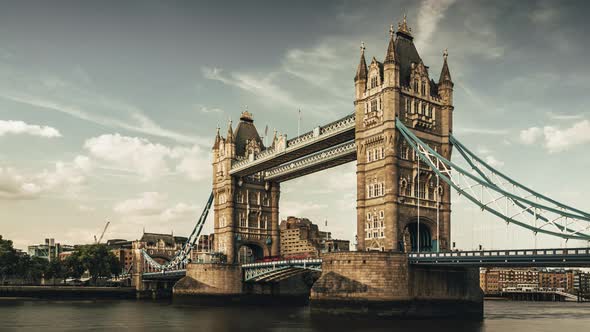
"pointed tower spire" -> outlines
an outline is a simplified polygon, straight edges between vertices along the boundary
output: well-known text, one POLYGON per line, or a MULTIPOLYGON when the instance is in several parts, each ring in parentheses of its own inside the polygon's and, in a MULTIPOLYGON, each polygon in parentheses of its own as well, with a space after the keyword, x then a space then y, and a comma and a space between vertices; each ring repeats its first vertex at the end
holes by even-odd
POLYGON ((443 55, 444 61, 439 80, 439 84, 440 84, 444 82, 448 82, 452 84, 452 81, 450 73, 447 62, 448 55, 448 51, 446 48, 443 53, 443 55))
POLYGON ((220 133, 220 131, 219 124, 216 129, 216 134, 215 141, 213 147, 213 149, 217 149, 219 148, 219 144, 221 140, 220 133))
POLYGON ((233 120, 229 119, 228 130, 226 139, 228 143, 234 142, 233 141, 234 137, 233 136, 232 121, 233 120))
POLYGON ((367 78, 367 74, 368 72, 364 54, 365 48, 364 42, 361 42, 360 51, 361 49, 361 54, 360 63, 359 63, 355 77, 355 81, 364 80, 368 79, 367 78))
POLYGON ((397 60, 396 59, 397 56, 395 51, 394 30, 393 23, 390 27, 389 31, 390 35, 390 39, 384 63, 393 63, 397 60))
POLYGON ((407 15, 405 14, 402 22, 398 23, 398 32, 396 33, 403 35, 411 40, 412 39, 413 39, 411 32, 411 28, 408 27, 407 20, 407 15))

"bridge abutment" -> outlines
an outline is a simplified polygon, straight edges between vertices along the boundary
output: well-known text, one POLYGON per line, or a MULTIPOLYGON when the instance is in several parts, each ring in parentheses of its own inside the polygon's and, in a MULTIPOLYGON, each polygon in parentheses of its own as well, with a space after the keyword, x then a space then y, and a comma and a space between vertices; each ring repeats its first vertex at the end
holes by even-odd
POLYGON ((479 287, 478 270, 471 268, 423 267, 409 265, 407 254, 391 252, 343 252, 323 255, 322 275, 312 288, 311 295, 312 313, 324 313, 340 315, 363 315, 389 317, 455 317, 480 319, 483 315, 483 293, 479 287))
POLYGON ((203 295, 220 296, 233 296, 242 294, 242 272, 240 264, 222 264, 200 263, 198 264, 188 264, 185 277, 179 280, 175 285, 173 291, 174 295, 187 296, 203 295))

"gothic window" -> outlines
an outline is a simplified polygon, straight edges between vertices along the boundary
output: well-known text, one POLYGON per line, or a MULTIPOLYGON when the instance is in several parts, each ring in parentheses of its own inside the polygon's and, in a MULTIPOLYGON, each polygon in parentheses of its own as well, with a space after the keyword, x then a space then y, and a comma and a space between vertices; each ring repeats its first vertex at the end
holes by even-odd
POLYGON ((270 205, 269 198, 267 193, 264 193, 263 198, 263 204, 264 206, 268 206, 270 205))
POLYGON ((417 94, 418 92, 418 82, 416 81, 414 81, 414 90, 417 94))
POLYGON ((382 146, 380 149, 380 158, 383 159, 384 157, 384 149, 382 146))
POLYGON ((370 211, 367 215, 367 220, 371 220, 371 214, 370 211))
POLYGON ((426 83, 422 82, 422 95, 426 95, 426 83))
POLYGON ((371 79, 371 84, 370 82, 371 89, 377 87, 378 83, 378 81, 377 76, 373 76, 371 79))
POLYGON ((373 186, 373 196, 375 197, 379 196, 378 190, 379 186, 378 184, 374 185, 373 186))
POLYGON ((245 214, 243 212, 239 214, 239 221, 240 227, 247 227, 247 223, 245 214))
POLYGON ((371 112, 376 112, 378 108, 376 107, 378 106, 377 103, 377 99, 372 99, 374 100, 371 100, 370 104, 370 108, 371 112))
POLYGON ((423 115, 427 115, 426 111, 427 109, 427 107, 425 103, 422 103, 422 113, 423 115))
POLYGON ((382 210, 380 210, 379 215, 380 219, 384 219, 384 211, 382 210))

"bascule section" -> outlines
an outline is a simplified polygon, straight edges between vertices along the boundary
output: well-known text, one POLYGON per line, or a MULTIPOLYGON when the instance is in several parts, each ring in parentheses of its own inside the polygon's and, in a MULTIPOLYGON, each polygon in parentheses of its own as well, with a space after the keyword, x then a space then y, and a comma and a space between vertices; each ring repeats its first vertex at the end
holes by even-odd
POLYGON ((452 131, 453 93, 453 84, 447 62, 447 51, 444 52, 442 70, 437 82, 430 77, 429 69, 421 59, 413 42, 413 36, 404 17, 395 34, 391 25, 389 42, 383 63, 373 57, 368 67, 365 58, 365 45, 361 45, 361 56, 354 80, 355 84, 355 99, 357 163, 357 250, 395 251, 399 252, 444 250, 449 248, 451 204, 448 185, 439 181, 436 175, 424 162, 420 162, 415 152, 405 141, 396 129, 396 118, 400 120, 416 134, 447 159, 451 158, 451 146, 449 138, 452 131))

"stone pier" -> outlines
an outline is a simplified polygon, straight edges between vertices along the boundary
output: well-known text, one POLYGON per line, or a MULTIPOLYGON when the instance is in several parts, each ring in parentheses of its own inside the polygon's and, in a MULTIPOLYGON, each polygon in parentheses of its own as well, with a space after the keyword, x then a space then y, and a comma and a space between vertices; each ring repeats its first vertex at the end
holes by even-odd
POLYGON ((477 269, 454 267, 425 267, 409 265, 407 254, 390 252, 343 252, 323 255, 322 274, 320 278, 313 286, 311 293, 311 305, 313 313, 326 313, 330 314, 412 318, 425 317, 432 317, 448 318, 452 317, 481 319, 483 315, 483 294, 479 286, 479 278, 477 269))
POLYGON ((193 302, 212 304, 219 303, 224 305, 234 303, 265 303, 290 304, 308 302, 310 290, 314 280, 308 273, 277 282, 257 283, 243 282, 243 273, 240 264, 200 264, 188 264, 186 276, 177 282, 173 289, 174 300, 189 300, 193 302))

